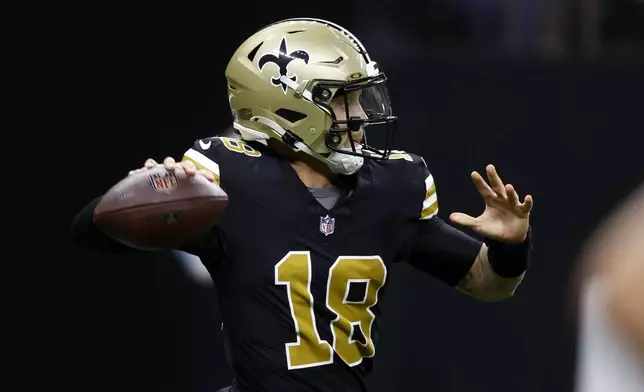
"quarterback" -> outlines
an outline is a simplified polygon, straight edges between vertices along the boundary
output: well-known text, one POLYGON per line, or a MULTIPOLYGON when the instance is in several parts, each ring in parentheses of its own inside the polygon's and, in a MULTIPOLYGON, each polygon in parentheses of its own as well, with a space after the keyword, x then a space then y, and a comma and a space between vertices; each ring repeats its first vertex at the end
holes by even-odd
MULTIPOLYGON (((252 35, 235 52, 226 69, 227 90, 235 128, 241 138, 212 137, 197 140, 180 161, 166 157, 162 164, 169 170, 184 170, 187 174, 204 176, 222 187, 231 200, 220 222, 195 243, 186 244, 181 250, 199 256, 215 281, 224 328, 225 343, 234 377, 230 391, 362 392, 377 351, 378 305, 392 263, 406 262, 470 296, 486 301, 497 301, 511 297, 522 280, 529 264, 531 246, 529 218, 534 201, 528 196, 521 200, 512 185, 504 184, 492 164, 486 168, 487 181, 476 171, 470 175, 486 206, 478 218, 457 212, 449 216, 452 223, 471 228, 482 237, 480 241, 449 225, 438 216, 437 191, 433 176, 422 158, 409 152, 392 150, 390 144, 396 121, 389 100, 385 75, 353 34, 334 23, 312 18, 296 18, 273 23, 252 35), (367 135, 379 132, 386 143, 378 149, 367 143, 367 135)), ((73 221, 71 238, 79 248, 104 252, 134 251, 105 236, 91 221, 98 198, 86 206, 73 221)), ((159 165, 150 158, 139 171, 159 165)))

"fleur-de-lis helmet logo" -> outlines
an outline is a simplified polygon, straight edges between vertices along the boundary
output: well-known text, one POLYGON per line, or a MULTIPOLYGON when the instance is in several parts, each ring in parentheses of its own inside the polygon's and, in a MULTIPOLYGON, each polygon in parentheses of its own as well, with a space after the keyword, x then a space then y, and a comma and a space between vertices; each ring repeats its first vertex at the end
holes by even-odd
POLYGON ((303 50, 297 50, 289 53, 285 36, 281 40, 278 54, 269 53, 265 54, 259 59, 258 64, 259 69, 263 71, 264 65, 271 63, 277 65, 279 69, 279 77, 271 77, 271 83, 275 86, 280 86, 285 94, 286 94, 288 86, 280 78, 285 77, 297 83, 298 76, 296 74, 290 75, 288 73, 288 67, 291 62, 297 59, 303 60, 307 65, 309 61, 309 53, 303 50))

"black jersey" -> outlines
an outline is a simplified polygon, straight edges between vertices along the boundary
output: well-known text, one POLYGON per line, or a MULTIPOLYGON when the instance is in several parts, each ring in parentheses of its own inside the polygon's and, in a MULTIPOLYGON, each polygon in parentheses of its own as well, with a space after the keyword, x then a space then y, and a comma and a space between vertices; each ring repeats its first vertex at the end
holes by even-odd
MULTIPOLYGON (((339 185, 343 194, 332 209, 324 208, 301 181, 289 162, 273 154, 263 146, 228 138, 216 137, 197 141, 184 157, 216 174, 217 181, 229 196, 229 205, 219 224, 200 244, 187 250, 198 255, 210 271, 217 286, 232 370, 242 391, 335 391, 364 391, 364 376, 368 373, 377 348, 375 338, 379 312, 378 303, 388 279, 388 269, 391 264, 408 256, 410 244, 419 231, 419 221, 433 219, 438 209, 434 181, 422 158, 405 152, 394 152, 388 160, 367 160, 357 175, 341 177, 339 185)), ((457 274, 464 273, 460 265, 457 274)))

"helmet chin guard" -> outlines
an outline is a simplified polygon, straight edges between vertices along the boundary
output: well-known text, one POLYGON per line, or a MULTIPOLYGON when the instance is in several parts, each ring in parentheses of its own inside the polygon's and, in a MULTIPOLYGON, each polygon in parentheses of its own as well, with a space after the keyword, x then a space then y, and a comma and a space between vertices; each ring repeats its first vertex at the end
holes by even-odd
MULTIPOLYGON (((341 150, 342 151, 335 151, 330 154, 327 159, 328 161, 333 163, 335 165, 330 167, 335 174, 351 175, 356 173, 363 166, 364 162, 364 157, 355 155, 348 154, 341 150)), ((353 150, 350 148, 345 148, 347 152, 351 152, 353 150)))
MULTIPOLYGON (((326 164, 332 172, 336 174, 349 175, 356 173, 362 166, 364 162, 364 157, 350 154, 354 148, 349 148, 339 149, 333 152, 326 157, 316 153, 302 142, 296 140, 292 143, 294 151, 301 151, 326 164)), ((267 145, 267 140, 271 138, 264 133, 255 130, 237 123, 233 123, 233 127, 239 132, 244 140, 255 141, 267 145)), ((287 137, 289 133, 278 124, 271 120, 263 117, 253 117, 251 120, 262 124, 270 128, 276 133, 282 137, 287 137)))

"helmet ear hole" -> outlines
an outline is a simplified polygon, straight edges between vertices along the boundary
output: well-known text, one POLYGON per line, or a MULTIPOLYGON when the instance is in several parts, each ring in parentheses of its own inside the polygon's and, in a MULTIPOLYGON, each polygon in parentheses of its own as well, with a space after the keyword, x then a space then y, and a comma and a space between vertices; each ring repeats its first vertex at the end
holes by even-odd
POLYGON ((274 113, 291 123, 295 123, 307 117, 307 115, 299 112, 288 109, 282 108, 278 110, 274 113))
POLYGON ((329 89, 319 86, 315 86, 317 87, 314 87, 312 92, 313 98, 319 101, 327 102, 331 99, 332 95, 331 91, 329 89))
POLYGON ((341 143, 342 139, 340 135, 335 132, 328 132, 325 138, 326 145, 332 147, 336 147, 341 143))

